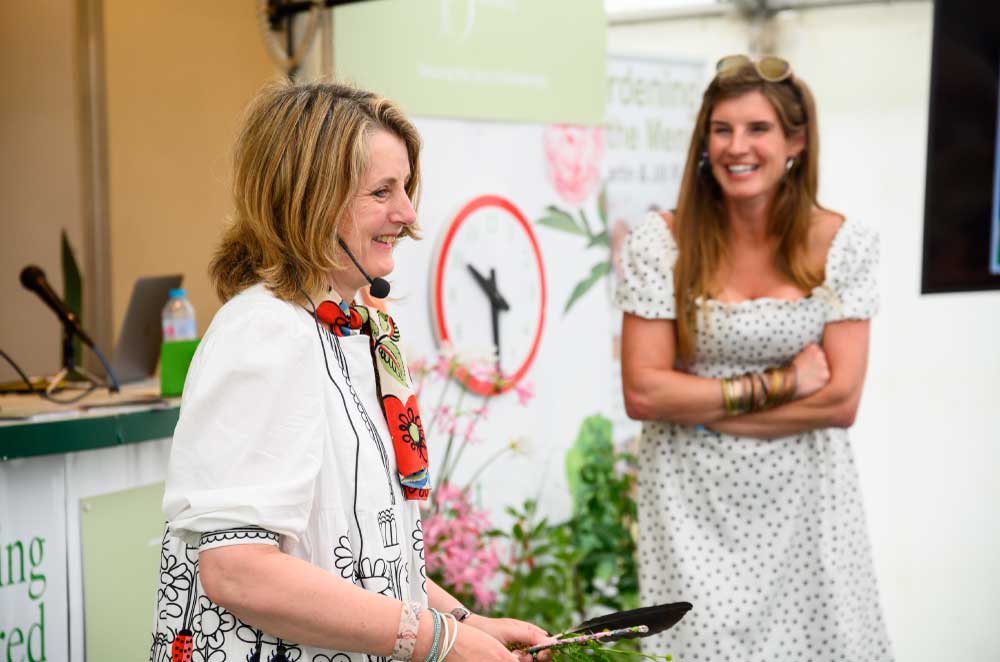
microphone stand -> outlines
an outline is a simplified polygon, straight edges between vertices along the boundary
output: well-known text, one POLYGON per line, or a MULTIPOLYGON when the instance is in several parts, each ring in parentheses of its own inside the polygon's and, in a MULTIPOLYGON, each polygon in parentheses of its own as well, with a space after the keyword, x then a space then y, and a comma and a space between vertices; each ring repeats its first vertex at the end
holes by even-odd
MULTIPOLYGON (((87 391, 106 386, 112 390, 117 390, 117 383, 113 389, 109 382, 98 377, 82 366, 77 364, 76 349, 74 341, 74 334, 69 325, 64 324, 62 337, 63 347, 63 366, 57 374, 46 380, 48 384, 45 390, 46 396, 51 396, 61 385, 79 382, 87 383, 90 387, 87 391)), ((98 358, 106 365, 105 358, 98 353, 98 358)))

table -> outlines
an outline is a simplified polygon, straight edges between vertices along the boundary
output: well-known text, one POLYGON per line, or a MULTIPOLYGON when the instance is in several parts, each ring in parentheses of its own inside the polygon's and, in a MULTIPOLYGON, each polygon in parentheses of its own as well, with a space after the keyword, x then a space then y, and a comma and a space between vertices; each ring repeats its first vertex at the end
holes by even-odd
POLYGON ((172 433, 179 414, 179 400, 155 400, 155 385, 144 384, 112 397, 97 392, 73 407, 55 406, 32 396, 0 396, 0 416, 19 416, 17 420, 0 419, 0 660, 86 660, 141 659, 147 658, 163 522, 159 507, 172 433))

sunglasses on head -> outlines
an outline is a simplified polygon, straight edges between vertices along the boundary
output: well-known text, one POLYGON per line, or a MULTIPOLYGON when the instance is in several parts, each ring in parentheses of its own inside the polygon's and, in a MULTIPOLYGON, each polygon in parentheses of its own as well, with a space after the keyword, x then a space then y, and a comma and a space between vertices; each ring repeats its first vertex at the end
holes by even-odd
POLYGON ((753 65, 758 75, 765 81, 776 83, 786 80, 792 76, 792 69, 790 64, 784 59, 774 56, 764 56, 756 60, 742 54, 724 56, 717 62, 716 71, 718 76, 724 76, 733 74, 741 68, 749 64, 753 65))

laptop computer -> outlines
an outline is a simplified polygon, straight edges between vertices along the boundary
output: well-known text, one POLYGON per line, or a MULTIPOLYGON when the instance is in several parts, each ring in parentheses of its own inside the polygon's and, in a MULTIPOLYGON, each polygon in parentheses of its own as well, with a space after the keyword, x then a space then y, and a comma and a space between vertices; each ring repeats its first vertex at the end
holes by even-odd
POLYGON ((118 339, 113 352, 111 364, 119 383, 124 384, 148 379, 155 373, 162 341, 162 310, 169 298, 170 290, 181 286, 182 274, 160 276, 140 277, 135 282, 118 339))

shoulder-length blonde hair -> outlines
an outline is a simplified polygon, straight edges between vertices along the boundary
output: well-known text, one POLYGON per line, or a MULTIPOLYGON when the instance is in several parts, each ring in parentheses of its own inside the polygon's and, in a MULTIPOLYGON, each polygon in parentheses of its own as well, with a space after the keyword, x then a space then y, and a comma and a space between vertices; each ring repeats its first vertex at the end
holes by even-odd
POLYGON ((678 354, 682 362, 690 364, 695 358, 698 298, 705 300, 713 295, 720 266, 727 253, 727 219, 722 190, 702 157, 707 147, 712 112, 719 102, 755 91, 762 93, 774 108, 786 138, 804 134, 805 146, 782 181, 771 206, 767 228, 768 234, 779 239, 776 260, 778 270, 802 289, 810 290, 821 282, 823 276, 808 264, 806 248, 813 208, 817 206, 819 145, 815 105, 811 92, 804 82, 793 76, 781 82, 770 82, 762 79, 751 62, 737 69, 716 76, 705 91, 689 148, 676 211, 674 229, 679 251, 674 273, 678 354))
POLYGON ((416 207, 420 183, 419 161, 420 139, 417 131, 393 102, 367 91, 336 83, 299 84, 283 82, 267 85, 251 103, 234 149, 233 194, 236 212, 208 268, 219 297, 225 301, 247 287, 262 281, 279 299, 299 302, 303 292, 315 292, 325 285, 330 269, 344 268, 346 258, 336 239, 349 215, 349 208, 368 166, 368 138, 375 130, 385 130, 399 137, 406 145, 411 175, 404 189, 416 207))

